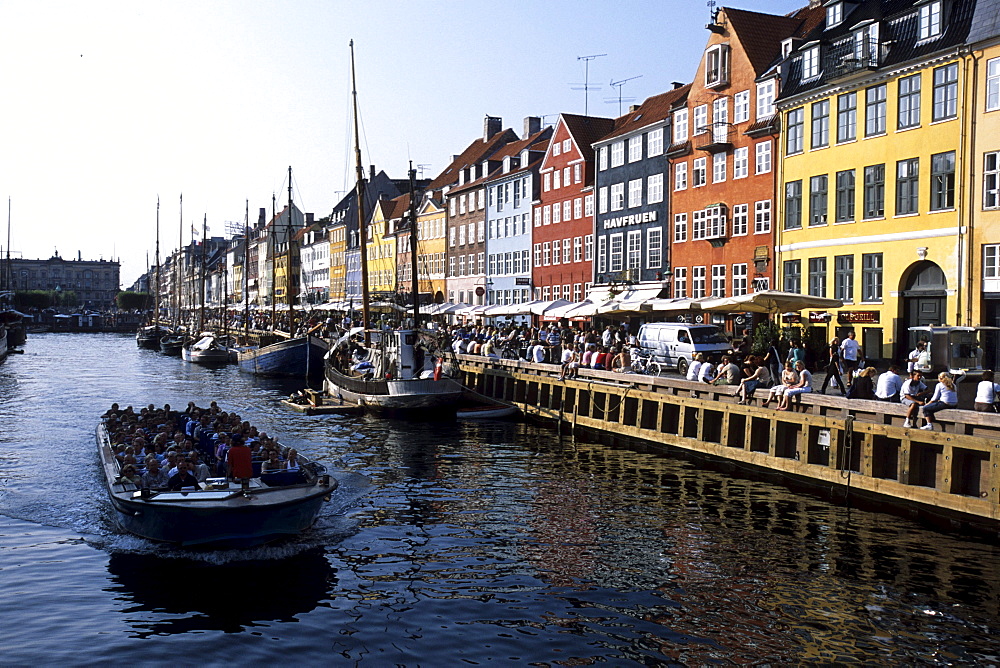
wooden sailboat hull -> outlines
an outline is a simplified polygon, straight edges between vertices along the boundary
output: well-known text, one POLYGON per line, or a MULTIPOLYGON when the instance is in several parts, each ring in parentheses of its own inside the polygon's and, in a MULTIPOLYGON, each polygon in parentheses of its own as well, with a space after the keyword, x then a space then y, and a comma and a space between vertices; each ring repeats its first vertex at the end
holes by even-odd
POLYGON ((436 381, 431 378, 400 380, 367 380, 345 376, 328 364, 325 374, 325 390, 330 397, 343 399, 360 405, 374 413, 389 413, 413 411, 455 411, 463 394, 463 386, 450 378, 442 378, 436 381))
POLYGON ((324 358, 328 348, 325 340, 312 336, 305 336, 278 342, 264 347, 241 350, 238 357, 238 364, 241 371, 263 376, 296 376, 321 377, 323 372, 324 358))
POLYGON ((155 326, 142 327, 137 331, 136 338, 137 345, 142 348, 154 350, 159 350, 160 346, 160 340, 165 336, 171 333, 167 328, 155 326))

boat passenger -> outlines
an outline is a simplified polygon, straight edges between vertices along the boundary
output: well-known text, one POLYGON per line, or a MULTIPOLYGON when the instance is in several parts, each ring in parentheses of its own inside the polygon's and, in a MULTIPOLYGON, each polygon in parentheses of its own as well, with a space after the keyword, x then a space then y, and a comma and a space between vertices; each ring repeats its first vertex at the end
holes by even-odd
POLYGON ((166 471, 161 468, 158 460, 151 455, 146 462, 147 472, 142 476, 141 483, 141 487, 148 489, 162 489, 167 487, 169 481, 169 477, 166 471))
POLYGON ((278 452, 275 450, 269 450, 268 455, 261 468, 261 473, 271 473, 279 471, 283 469, 285 464, 279 458, 278 452))
POLYGON ((134 485, 139 486, 142 480, 140 475, 138 473, 137 467, 133 464, 127 464, 122 467, 120 475, 122 482, 132 482, 134 485))
POLYGON ((294 471, 300 470, 300 462, 298 458, 298 454, 296 448, 291 448, 288 452, 287 459, 284 463, 285 470, 294 471))
POLYGON ((232 442, 227 455, 227 477, 234 479, 248 479, 253 477, 252 459, 250 449, 245 445, 242 435, 237 434, 232 437, 232 442))
POLYGON ((173 475, 169 478, 167 487, 171 491, 183 491, 189 489, 193 490, 199 488, 198 481, 191 471, 189 462, 183 461, 179 463, 177 473, 173 475))
POLYGON ((190 460, 192 473, 199 482, 205 482, 211 473, 208 465, 201 460, 198 451, 192 452, 190 460))

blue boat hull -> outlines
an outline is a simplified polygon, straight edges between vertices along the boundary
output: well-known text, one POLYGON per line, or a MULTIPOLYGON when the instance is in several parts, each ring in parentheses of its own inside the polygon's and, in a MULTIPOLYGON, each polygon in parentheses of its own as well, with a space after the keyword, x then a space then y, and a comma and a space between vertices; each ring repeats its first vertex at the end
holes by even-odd
POLYGON ((264 376, 287 376, 320 378, 323 374, 324 356, 327 351, 326 342, 320 338, 309 336, 283 341, 259 348, 240 351, 238 364, 241 371, 264 376))

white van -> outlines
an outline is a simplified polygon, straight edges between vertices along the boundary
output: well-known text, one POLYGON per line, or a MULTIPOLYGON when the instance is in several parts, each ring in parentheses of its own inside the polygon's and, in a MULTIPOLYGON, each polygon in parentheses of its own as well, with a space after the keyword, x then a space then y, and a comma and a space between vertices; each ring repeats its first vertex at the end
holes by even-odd
POLYGON ((718 362, 722 355, 733 353, 732 345, 718 326, 709 324, 704 325, 681 323, 649 323, 641 326, 637 338, 638 345, 642 351, 650 354, 662 365, 676 369, 681 375, 686 375, 688 367, 695 354, 703 353, 708 361, 718 362))

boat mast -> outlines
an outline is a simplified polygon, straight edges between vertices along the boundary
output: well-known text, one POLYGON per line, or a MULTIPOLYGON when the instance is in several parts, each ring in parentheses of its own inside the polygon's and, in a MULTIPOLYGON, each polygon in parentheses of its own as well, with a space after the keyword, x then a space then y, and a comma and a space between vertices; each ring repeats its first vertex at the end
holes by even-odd
POLYGON ((11 290, 13 286, 13 276, 10 253, 11 235, 11 199, 9 196, 8 201, 8 216, 7 235, 6 258, 6 266, 3 275, 4 283, 3 287, 7 290, 11 290))
POLYGON ((361 159, 356 82, 353 39, 350 43, 351 57, 351 66, 354 137, 357 181, 356 186, 356 193, 360 247, 362 315, 361 325, 364 330, 365 345, 370 342, 370 336, 368 330, 370 320, 368 274, 365 223, 364 200, 365 195, 364 174, 361 159))
POLYGON ((250 327, 249 314, 249 216, 249 203, 247 198, 246 203, 245 222, 244 245, 244 262, 243 266, 244 284, 244 297, 245 307, 244 311, 245 329, 245 343, 249 341, 249 331, 250 327))
POLYGON ((156 282, 154 296, 154 325, 156 328, 157 336, 159 331, 159 301, 160 279, 159 239, 159 222, 160 202, 158 196, 157 201, 156 226, 156 243, 155 248, 156 276, 156 282))
POLYGON ((272 193, 272 218, 270 226, 271 275, 270 286, 271 316, 271 332, 277 331, 276 314, 275 290, 276 270, 275 272, 276 248, 276 237, 275 233, 276 223, 276 199, 274 193, 272 193))
POLYGON ((294 337, 295 333, 294 320, 294 298, 292 289, 293 281, 293 277, 292 270, 293 266, 292 255, 292 230, 293 232, 292 219, 293 204, 292 195, 292 166, 288 167, 288 215, 286 228, 286 299, 288 306, 288 313, 289 331, 290 335, 294 337))
POLYGON ((418 239, 416 213, 415 186, 416 171, 411 160, 409 172, 410 198, 409 209, 410 227, 411 290, 413 297, 413 317, 414 329, 418 329, 419 313, 419 298, 418 253, 418 239))
POLYGON ((203 224, 201 258, 200 285, 199 331, 199 333, 204 330, 205 303, 205 275, 206 253, 207 219, 207 212, 204 217, 203 224))
POLYGON ((176 308, 175 312, 176 316, 176 325, 180 327, 182 318, 181 313, 181 285, 183 276, 181 269, 183 262, 183 195, 181 192, 180 197, 179 240, 177 265, 175 273, 177 280, 174 292, 175 302, 176 308))

